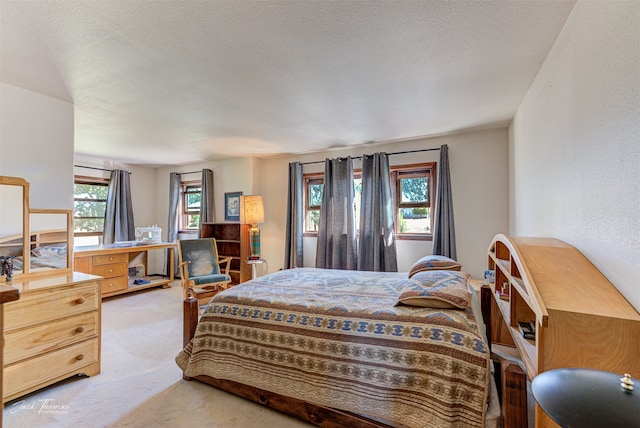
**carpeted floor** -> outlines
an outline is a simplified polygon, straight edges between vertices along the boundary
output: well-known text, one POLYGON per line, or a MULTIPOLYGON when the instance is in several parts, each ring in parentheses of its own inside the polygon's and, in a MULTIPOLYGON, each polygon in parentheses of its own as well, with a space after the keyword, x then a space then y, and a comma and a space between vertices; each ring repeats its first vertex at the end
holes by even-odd
POLYGON ((305 423, 198 382, 181 380, 181 372, 173 360, 182 345, 182 301, 179 281, 171 289, 153 289, 104 300, 102 308, 102 373, 93 377, 75 377, 6 404, 3 412, 4 426, 8 428, 71 427, 186 427, 198 424, 210 427, 275 427, 309 427, 305 423))

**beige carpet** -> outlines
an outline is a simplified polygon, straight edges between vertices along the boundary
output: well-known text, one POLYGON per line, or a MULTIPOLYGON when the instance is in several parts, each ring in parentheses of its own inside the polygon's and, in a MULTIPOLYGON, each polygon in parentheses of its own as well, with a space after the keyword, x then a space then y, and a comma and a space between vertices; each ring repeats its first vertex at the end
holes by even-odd
POLYGON ((102 310, 102 373, 93 377, 75 377, 6 404, 3 412, 5 428, 64 427, 185 427, 197 424, 212 427, 275 427, 309 427, 305 423, 195 381, 184 381, 174 359, 182 345, 182 305, 180 285, 177 281, 171 289, 153 289, 104 300, 102 310))

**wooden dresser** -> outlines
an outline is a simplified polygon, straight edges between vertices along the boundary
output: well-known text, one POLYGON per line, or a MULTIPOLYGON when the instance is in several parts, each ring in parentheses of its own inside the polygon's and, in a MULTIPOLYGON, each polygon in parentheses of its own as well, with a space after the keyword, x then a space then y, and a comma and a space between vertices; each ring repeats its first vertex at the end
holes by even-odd
MULTIPOLYGON (((19 299, 19 292, 16 288, 0 284, 0 331, 3 331, 3 320, 4 304, 15 301, 19 299)), ((4 375, 3 374, 4 370, 3 369, 4 337, 4 333, 0 338, 0 395, 2 395, 2 387, 4 375)), ((3 426, 2 417, 0 414, 0 428, 3 426)))
MULTIPOLYGON (((592 263, 575 248, 560 240, 549 238, 533 238, 496 235, 488 249, 488 268, 494 271, 495 282, 482 288, 482 305, 489 342, 517 348, 528 377, 532 380, 538 373, 559 368, 589 368, 640 377, 640 315, 592 263), (519 322, 532 323, 536 334, 531 338, 524 338, 519 322)), ((526 408, 526 381, 513 378, 506 381, 508 388, 520 383, 518 390, 502 391, 504 406, 506 399, 526 408)), ((535 424, 537 428, 558 426, 536 405, 535 424)), ((509 374, 502 372, 503 384, 509 374)))
POLYGON ((90 376, 100 373, 101 323, 101 278, 93 275, 73 272, 62 274, 55 274, 27 279, 15 280, 9 284, 20 291, 20 300, 4 304, 4 321, 3 402, 9 401, 66 378, 79 374, 90 376))
POLYGON ((117 246, 112 244, 108 245, 82 246, 74 248, 74 270, 104 277, 102 288, 102 298, 159 286, 167 288, 174 279, 174 262, 175 244, 169 243, 151 243, 144 245, 117 246), (163 250, 169 250, 170 272, 169 278, 161 277, 147 277, 147 267, 148 251, 163 250), (129 268, 137 268, 141 268, 143 275, 149 282, 144 284, 135 284, 136 277, 129 275, 129 268))

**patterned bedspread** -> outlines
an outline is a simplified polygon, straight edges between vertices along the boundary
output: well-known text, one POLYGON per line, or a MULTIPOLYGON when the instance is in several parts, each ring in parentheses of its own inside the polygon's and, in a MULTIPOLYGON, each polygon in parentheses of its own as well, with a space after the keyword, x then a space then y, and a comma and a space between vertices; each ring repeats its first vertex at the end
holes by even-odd
MULTIPOLYGON (((67 258, 66 254, 64 255, 51 255, 43 257, 30 256, 30 265, 31 269, 46 268, 62 269, 67 267, 67 258)), ((23 270, 23 260, 21 256, 17 256, 17 257, 13 259, 14 270, 23 270)))
POLYGON ((207 375, 215 378, 231 380, 313 403, 382 419, 396 426, 417 427, 442 427, 483 426, 488 391, 489 353, 471 310, 442 310, 395 305, 405 273, 361 272, 304 268, 276 272, 234 287, 214 297, 201 317, 194 339, 176 356, 176 361, 187 376, 207 375))

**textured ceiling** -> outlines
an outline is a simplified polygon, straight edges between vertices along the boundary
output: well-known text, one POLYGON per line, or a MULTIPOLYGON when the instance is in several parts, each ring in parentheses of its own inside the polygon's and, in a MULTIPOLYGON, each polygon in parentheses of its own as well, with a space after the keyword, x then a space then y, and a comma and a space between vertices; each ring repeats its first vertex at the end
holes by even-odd
POLYGON ((339 1, 132 1, 1 1, 0 6, 0 81, 75 103, 75 150, 77 154, 152 165, 180 164, 237 156, 263 156, 281 153, 300 153, 383 140, 391 140, 446 133, 475 127, 509 123, 573 7, 574 1, 339 1))

